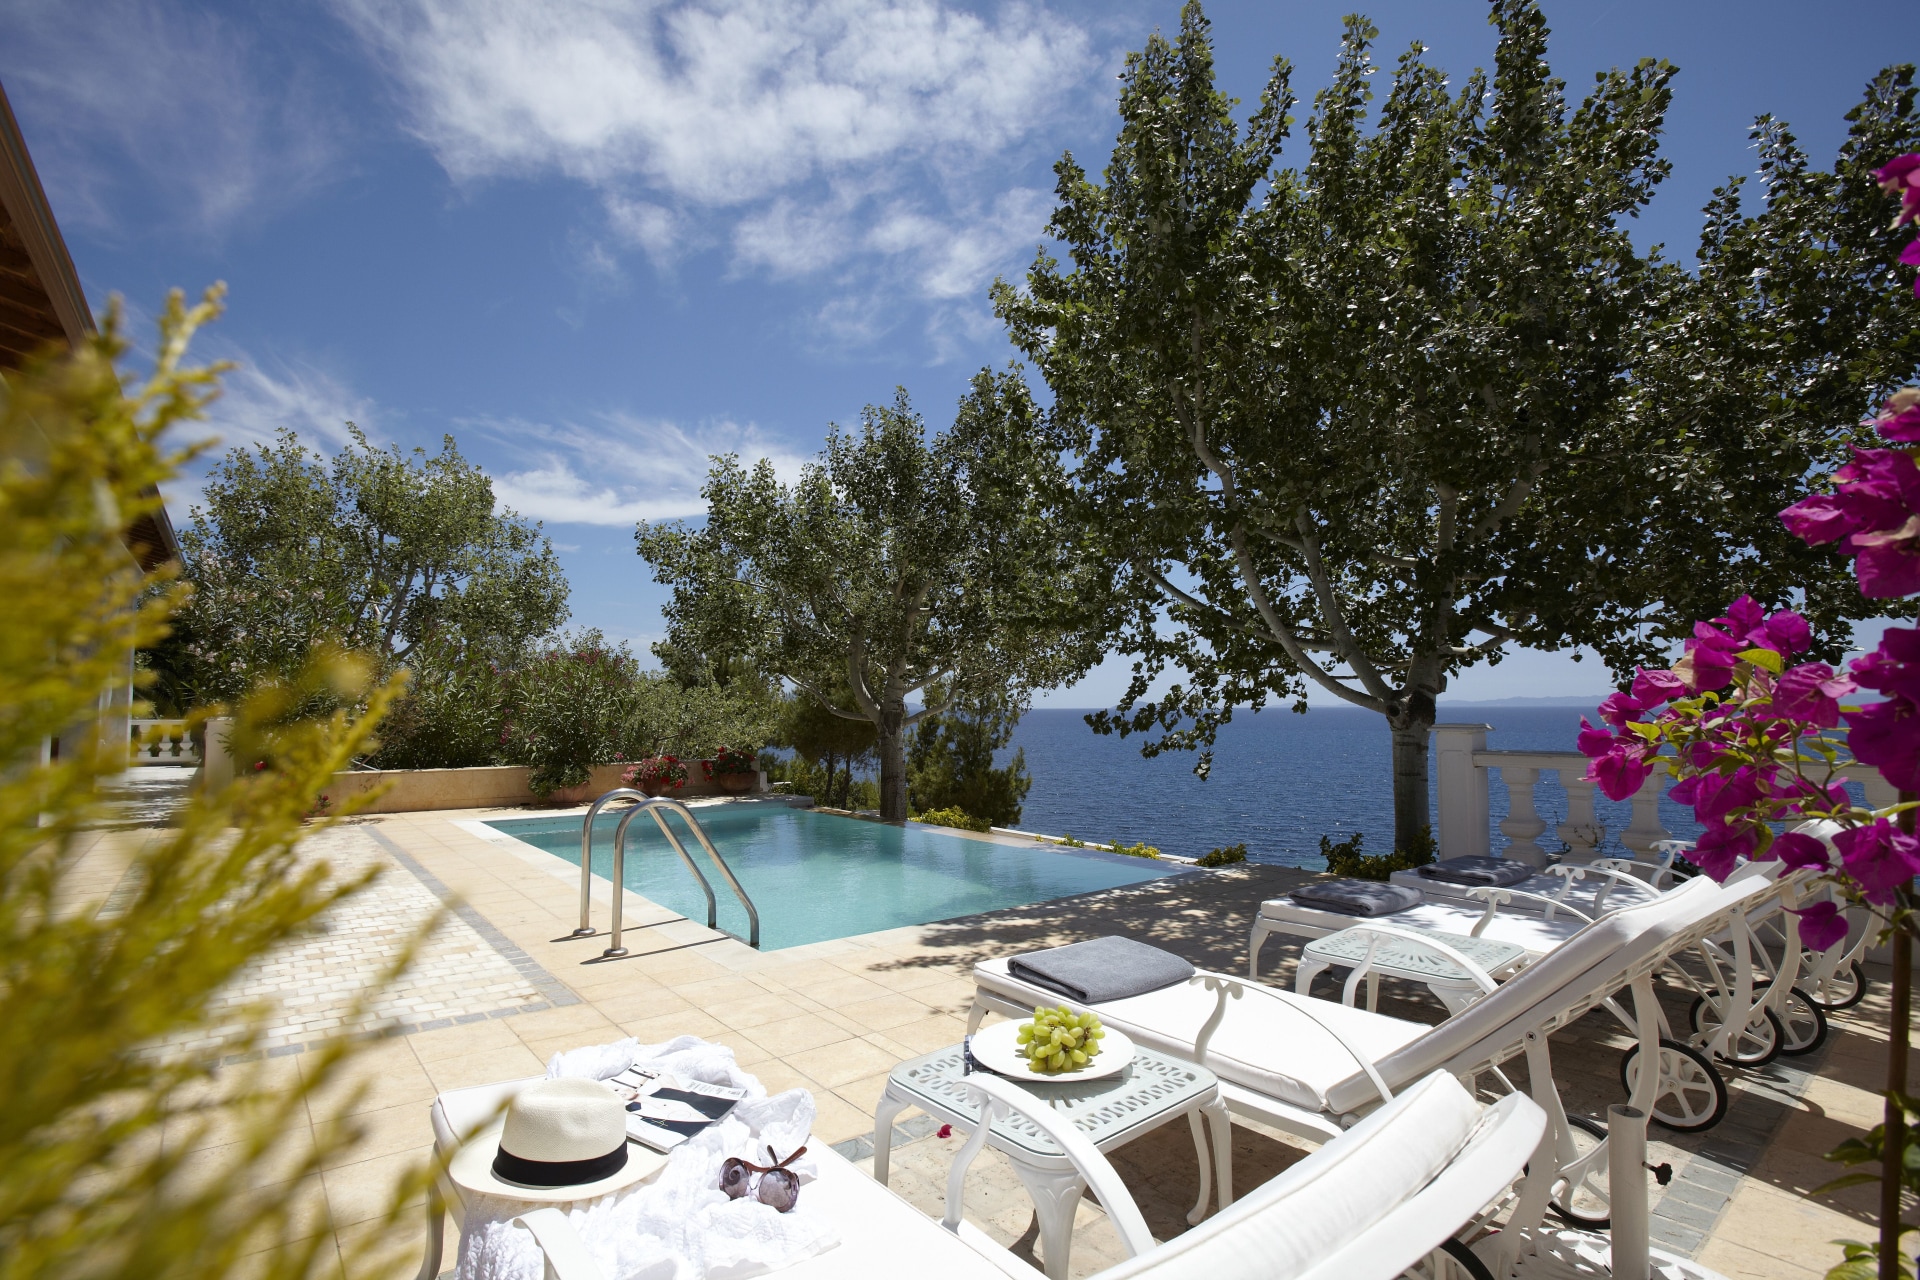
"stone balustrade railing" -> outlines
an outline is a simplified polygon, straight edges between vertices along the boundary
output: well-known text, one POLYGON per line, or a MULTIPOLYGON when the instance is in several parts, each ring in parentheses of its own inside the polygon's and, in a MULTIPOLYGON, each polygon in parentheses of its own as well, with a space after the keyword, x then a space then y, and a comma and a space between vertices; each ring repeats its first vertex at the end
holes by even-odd
POLYGON ((135 719, 131 722, 130 743, 133 765, 197 765, 202 762, 199 749, 188 732, 187 722, 182 720, 135 719), (146 741, 151 736, 157 737, 157 741, 146 741))
MULTIPOLYGON (((1567 817, 1552 830, 1570 861, 1591 861, 1598 853, 1607 833, 1595 810, 1596 785, 1585 777, 1588 760, 1576 751, 1510 751, 1486 749, 1486 736, 1492 726, 1481 724, 1441 724, 1432 730, 1438 805, 1437 851, 1440 858, 1488 854, 1492 849, 1492 769, 1498 769, 1508 797, 1507 813, 1498 830, 1510 840, 1503 855, 1544 866, 1551 854, 1538 841, 1548 828, 1535 803, 1535 788, 1544 773, 1555 773, 1567 796, 1567 817)), ((1658 842, 1671 838, 1660 818, 1659 803, 1670 781, 1662 771, 1654 773, 1631 800, 1629 823, 1619 834, 1620 843, 1637 858, 1648 856, 1658 842)), ((1869 806, 1892 805, 1898 794, 1871 766, 1850 765, 1844 775, 1862 785, 1869 806)))

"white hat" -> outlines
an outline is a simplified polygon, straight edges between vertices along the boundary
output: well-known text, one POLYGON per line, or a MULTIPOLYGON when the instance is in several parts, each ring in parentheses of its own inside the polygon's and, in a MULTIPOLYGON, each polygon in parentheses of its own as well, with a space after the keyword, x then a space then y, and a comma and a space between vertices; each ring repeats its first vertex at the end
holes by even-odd
POLYGON ((452 1181, 465 1190, 528 1201, 565 1202, 592 1199, 645 1179, 666 1165, 666 1157, 645 1148, 630 1147, 627 1138, 625 1105, 611 1086, 593 1079, 565 1078, 532 1082, 510 1101, 503 1118, 486 1127, 456 1153, 447 1170, 452 1181))

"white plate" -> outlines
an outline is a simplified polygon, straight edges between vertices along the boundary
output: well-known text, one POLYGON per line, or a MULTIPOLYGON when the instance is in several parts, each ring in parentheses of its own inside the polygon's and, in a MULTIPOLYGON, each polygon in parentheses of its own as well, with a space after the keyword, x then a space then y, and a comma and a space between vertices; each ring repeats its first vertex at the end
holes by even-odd
POLYGON ((1099 1079, 1117 1074, 1129 1065, 1134 1055, 1134 1045, 1124 1033, 1108 1027, 1101 1041, 1101 1051, 1083 1067, 1056 1073, 1041 1073, 1028 1070, 1028 1060, 1018 1052, 1017 1029, 1030 1019, 1003 1021, 984 1028, 972 1037, 971 1050, 977 1062, 998 1073, 1023 1082, 1042 1083, 1099 1079))

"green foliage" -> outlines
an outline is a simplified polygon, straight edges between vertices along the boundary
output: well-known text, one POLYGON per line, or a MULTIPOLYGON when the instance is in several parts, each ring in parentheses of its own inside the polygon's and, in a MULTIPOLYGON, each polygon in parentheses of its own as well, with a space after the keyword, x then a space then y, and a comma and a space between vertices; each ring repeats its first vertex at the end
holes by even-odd
POLYGON ((637 549, 672 595, 665 611, 671 634, 660 656, 684 663, 722 653, 784 678, 819 702, 868 721, 875 731, 881 776, 881 814, 891 822, 907 816, 906 729, 939 706, 908 714, 907 698, 939 685, 958 698, 992 694, 1022 706, 1030 690, 1072 680, 1098 658, 1076 585, 1083 573, 1074 540, 1054 518, 1046 498, 1061 476, 1057 447, 1018 373, 976 375, 951 429, 931 437, 902 389, 890 406, 868 406, 857 433, 831 427, 825 450, 791 488, 779 482, 769 461, 746 471, 733 456, 716 459, 703 490, 709 514, 700 528, 681 522, 638 526, 637 549), (835 684, 844 684, 849 700, 834 702, 835 684))
POLYGON ((1387 881, 1393 872, 1411 869, 1430 864, 1435 861, 1436 849, 1430 828, 1423 827, 1407 847, 1386 855, 1366 855, 1362 853, 1364 834, 1357 832, 1348 840, 1336 843, 1326 836, 1320 837, 1320 851, 1327 864, 1328 871, 1335 875, 1374 881, 1387 881))
MULTIPOLYGON (((1878 1280, 1883 1274, 1879 1264, 1880 1247, 1878 1242, 1863 1242, 1844 1239, 1831 1241, 1843 1248, 1843 1261, 1825 1273, 1825 1280, 1878 1280)), ((1904 1255, 1895 1255, 1892 1273, 1904 1280, 1911 1280, 1915 1273, 1904 1255)), ((1920 1228, 1902 1227, 1901 1237, 1920 1228)))
MULTIPOLYGON (((777 741, 794 750, 796 758, 780 765, 779 777, 792 783, 794 791, 812 795, 825 806, 848 808, 855 770, 870 767, 876 760, 876 733, 872 722, 862 717, 836 714, 819 700, 804 694, 787 700, 781 708, 777 741)), ((843 681, 829 691, 828 702, 844 707, 852 701, 843 681)))
MULTIPOLYGON (((275 766, 189 800, 169 826, 110 850, 92 830, 104 816, 95 788, 125 768, 126 744, 108 720, 93 746, 41 762, 45 739, 91 721, 103 691, 124 691, 132 653, 159 642, 185 593, 167 570, 143 582, 120 539, 187 455, 165 438, 213 395, 217 370, 181 366, 190 334, 217 311, 217 292, 189 311, 175 293, 163 311, 154 370, 123 385, 115 366, 126 350, 117 308, 71 357, 48 357, 0 380, 0 663, 0 823, 0 1135, 0 1280, 204 1280, 241 1274, 273 1280, 337 1273, 341 1264, 325 1214, 315 1220, 306 1190, 354 1144, 361 1130, 352 1122, 317 1131, 315 1145, 288 1158, 286 1131, 304 1128, 322 1090, 337 1090, 353 1041, 308 1053, 297 1081, 221 1061, 256 1049, 270 1024, 268 1009, 215 1014, 214 998, 275 948, 311 934, 320 915, 361 887, 295 855, 303 822, 329 778, 362 748, 398 684, 368 690, 365 660, 321 650, 232 709, 238 755, 275 766), (113 913, 101 911, 98 857, 127 858, 113 913), (301 719, 296 710, 318 699, 367 705, 366 716, 301 719)), ((385 1214, 344 1258, 348 1273, 365 1274, 405 1202, 425 1189, 425 1169, 405 1178, 385 1214)))
POLYGON ((290 674, 315 644, 330 644, 374 654, 382 662, 407 660, 418 644, 441 632, 441 645, 478 646, 492 654, 512 653, 565 620, 569 587, 541 528, 503 510, 496 512, 491 482, 480 468, 461 457, 450 435, 437 455, 377 449, 350 423, 351 442, 330 460, 303 447, 291 431, 283 431, 275 445, 233 450, 216 467, 181 541, 194 600, 181 614, 179 640, 194 664, 193 697, 234 696, 264 674, 290 674))
MULTIPOLYGON (((1208 868, 1218 868, 1245 862, 1249 859, 1245 843, 1240 843, 1232 846, 1215 848, 1207 854, 1196 860, 1196 865, 1208 868)), ((1323 847, 1323 855, 1327 852, 1323 847)))
POLYGON ((382 722, 378 746, 368 762, 381 769, 463 768, 507 763, 511 743, 509 726, 520 694, 514 671, 474 646, 460 644, 441 632, 425 637, 409 656, 407 689, 382 722))
POLYGON ((533 651, 517 675, 518 695, 508 733, 517 761, 532 766, 529 787, 539 795, 587 783, 592 766, 617 760, 635 717, 639 676, 637 663, 625 645, 609 646, 598 629, 563 636, 533 651))
POLYGON ((926 824, 943 826, 978 832, 987 832, 996 824, 981 818, 975 818, 959 808, 949 806, 912 814, 913 820, 926 824))
POLYGON ((1109 842, 1109 852, 1125 856, 1158 860, 1162 852, 1156 847, 1148 845, 1143 842, 1132 845, 1124 845, 1116 839, 1109 842))
MULTIPOLYGON (((932 714, 916 725, 906 759, 911 803, 923 809, 957 809, 1004 827, 1017 826, 1032 780, 1025 767, 1024 750, 1016 750, 1006 766, 995 768, 995 753, 1010 743, 1020 712, 1003 694, 950 702, 948 710, 932 714)), ((936 691, 935 701, 945 701, 943 693, 936 691)))
MULTIPOLYGON (((1824 1195, 1857 1185, 1880 1185, 1886 1147, 1885 1122, 1872 1128, 1864 1137, 1846 1139, 1833 1150, 1823 1155, 1823 1159, 1848 1167, 1872 1164, 1874 1171, 1849 1173, 1815 1188, 1813 1194, 1824 1195)), ((1920 1195, 1920 1134, 1916 1133, 1915 1122, 1920 1120, 1920 1101, 1908 1095, 1896 1093, 1892 1095, 1907 1119, 1906 1143, 1900 1164, 1900 1181, 1909 1196, 1920 1195)))
POLYGON ((722 745, 714 750, 710 759, 705 762, 708 776, 753 774, 758 770, 757 753, 722 745))

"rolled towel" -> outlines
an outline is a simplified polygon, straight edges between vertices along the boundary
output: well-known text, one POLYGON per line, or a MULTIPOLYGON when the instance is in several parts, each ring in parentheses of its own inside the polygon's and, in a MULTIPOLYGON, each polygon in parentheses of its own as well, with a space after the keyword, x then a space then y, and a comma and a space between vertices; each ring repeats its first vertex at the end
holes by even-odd
POLYGON ((1449 883, 1470 886, 1510 887, 1530 878, 1535 872, 1533 868, 1512 859, 1477 856, 1462 856, 1416 868, 1421 876, 1449 883))
POLYGON ((1397 884, 1341 878, 1313 883, 1291 891, 1289 896, 1301 906, 1355 916, 1374 917, 1392 914, 1423 902, 1421 890, 1397 884))
POLYGON ((1122 937, 1108 936, 1013 957, 1008 968, 1014 977, 1087 1005, 1122 999, 1187 981, 1197 972, 1194 966, 1180 957, 1162 949, 1122 937))

